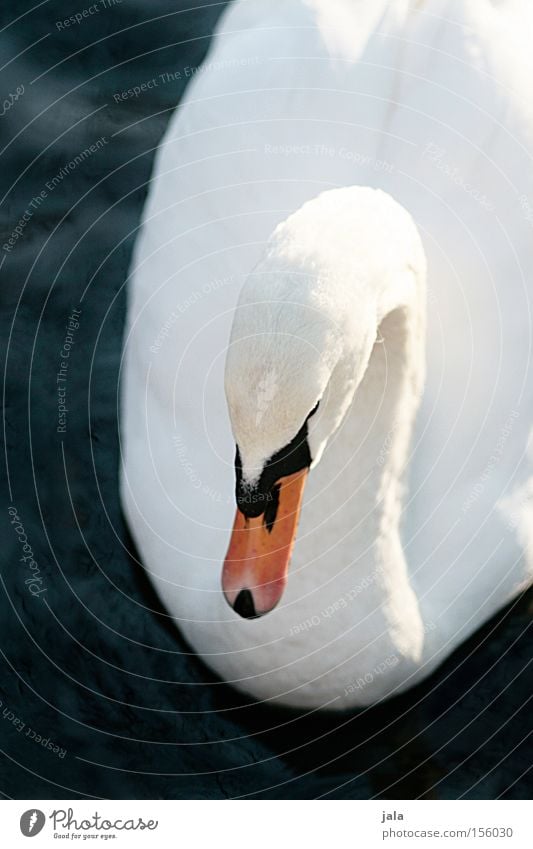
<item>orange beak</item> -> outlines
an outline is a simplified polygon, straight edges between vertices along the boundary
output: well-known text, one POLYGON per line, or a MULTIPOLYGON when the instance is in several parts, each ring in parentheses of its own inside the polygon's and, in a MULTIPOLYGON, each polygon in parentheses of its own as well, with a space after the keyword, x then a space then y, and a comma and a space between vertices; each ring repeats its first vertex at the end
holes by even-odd
POLYGON ((264 514, 255 518, 248 518, 238 508, 222 573, 222 587, 227 601, 236 612, 245 618, 255 618, 272 610, 279 601, 287 583, 289 564, 295 539, 307 470, 305 469, 279 479, 278 506, 274 522, 267 526, 264 514))

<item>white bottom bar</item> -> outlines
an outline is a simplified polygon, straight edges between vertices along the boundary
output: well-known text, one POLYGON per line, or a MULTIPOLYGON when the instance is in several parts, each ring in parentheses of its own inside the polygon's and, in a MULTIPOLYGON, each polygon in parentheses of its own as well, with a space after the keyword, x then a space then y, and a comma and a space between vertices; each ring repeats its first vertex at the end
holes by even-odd
POLYGON ((2 845, 8 847, 28 846, 28 839, 35 836, 35 847, 62 846, 68 841, 82 845, 141 846, 231 849, 323 849, 336 843, 344 849, 370 849, 389 846, 432 847, 483 847, 529 849, 533 845, 531 834, 531 803, 518 801, 284 801, 199 801, 173 800, 63 801, 4 801, 0 808, 2 845))

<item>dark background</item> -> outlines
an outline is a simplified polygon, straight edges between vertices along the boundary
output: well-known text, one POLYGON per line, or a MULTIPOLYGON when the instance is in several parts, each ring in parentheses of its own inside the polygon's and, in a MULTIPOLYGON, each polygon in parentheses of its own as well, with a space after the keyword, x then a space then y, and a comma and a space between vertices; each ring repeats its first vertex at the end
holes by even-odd
POLYGON ((2 354, 6 354, 4 426, 8 479, 1 511, 0 789, 7 798, 222 798, 235 796, 309 798, 327 794, 329 798, 525 798, 530 794, 531 734, 530 679, 532 593, 518 600, 457 653, 427 683, 403 697, 356 715, 306 715, 252 706, 212 676, 188 650, 162 610, 135 557, 121 513, 118 494, 117 382, 126 299, 124 283, 158 140, 184 90, 186 79, 167 82, 117 104, 113 95, 158 76, 201 63, 223 4, 203 5, 196 0, 121 0, 69 27, 59 28, 55 23, 93 4, 87 0, 33 4, 3 0, 0 16, 0 101, 24 85, 24 91, 0 120, 2 354), (68 433, 57 434, 57 376, 67 320, 74 306, 82 311, 69 362, 67 385, 68 433), (42 593, 34 598, 24 582, 29 573, 7 509, 15 505, 40 571, 42 593), (56 173, 102 136, 106 143, 67 174, 36 209, 30 204, 56 173), (32 212, 10 253, 2 248, 26 210, 32 212), (62 759, 26 733, 28 729, 67 751, 62 759))

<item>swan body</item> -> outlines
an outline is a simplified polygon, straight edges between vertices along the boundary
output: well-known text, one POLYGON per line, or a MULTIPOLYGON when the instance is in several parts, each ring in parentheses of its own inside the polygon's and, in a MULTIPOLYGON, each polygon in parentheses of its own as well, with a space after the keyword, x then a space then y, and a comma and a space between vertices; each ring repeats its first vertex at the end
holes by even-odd
POLYGON ((363 706, 400 692, 430 673, 465 638, 531 582, 533 570, 533 382, 531 378, 531 295, 533 291, 533 143, 532 70, 525 32, 533 18, 526 2, 430 0, 416 3, 333 0, 243 0, 233 4, 221 19, 212 49, 161 142, 131 272, 123 373, 121 492, 124 509, 146 569, 168 611, 195 651, 224 679, 257 699, 298 707, 340 709, 363 706), (251 620, 235 613, 224 596, 220 580, 235 511, 235 444, 239 445, 242 485, 251 494, 268 459, 290 441, 305 420, 311 462, 287 585, 278 603, 268 614, 251 620))

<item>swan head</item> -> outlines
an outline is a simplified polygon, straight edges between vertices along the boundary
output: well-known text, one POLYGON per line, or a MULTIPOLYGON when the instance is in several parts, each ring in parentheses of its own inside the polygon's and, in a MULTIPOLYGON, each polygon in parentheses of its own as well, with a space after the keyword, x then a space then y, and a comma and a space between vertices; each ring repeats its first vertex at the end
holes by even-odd
MULTIPOLYGON (((225 389, 232 429, 235 440, 236 515, 222 574, 222 587, 228 603, 241 616, 252 619, 267 613, 279 603, 288 579, 288 568, 295 538, 305 482, 310 469, 317 464, 331 435, 337 428, 349 406, 369 356, 373 339, 352 331, 353 310, 347 308, 342 290, 319 275, 305 273, 301 263, 289 270, 267 260, 246 280, 234 317, 225 370, 225 389)), ((360 328, 371 326, 371 322, 358 322, 360 328)))

